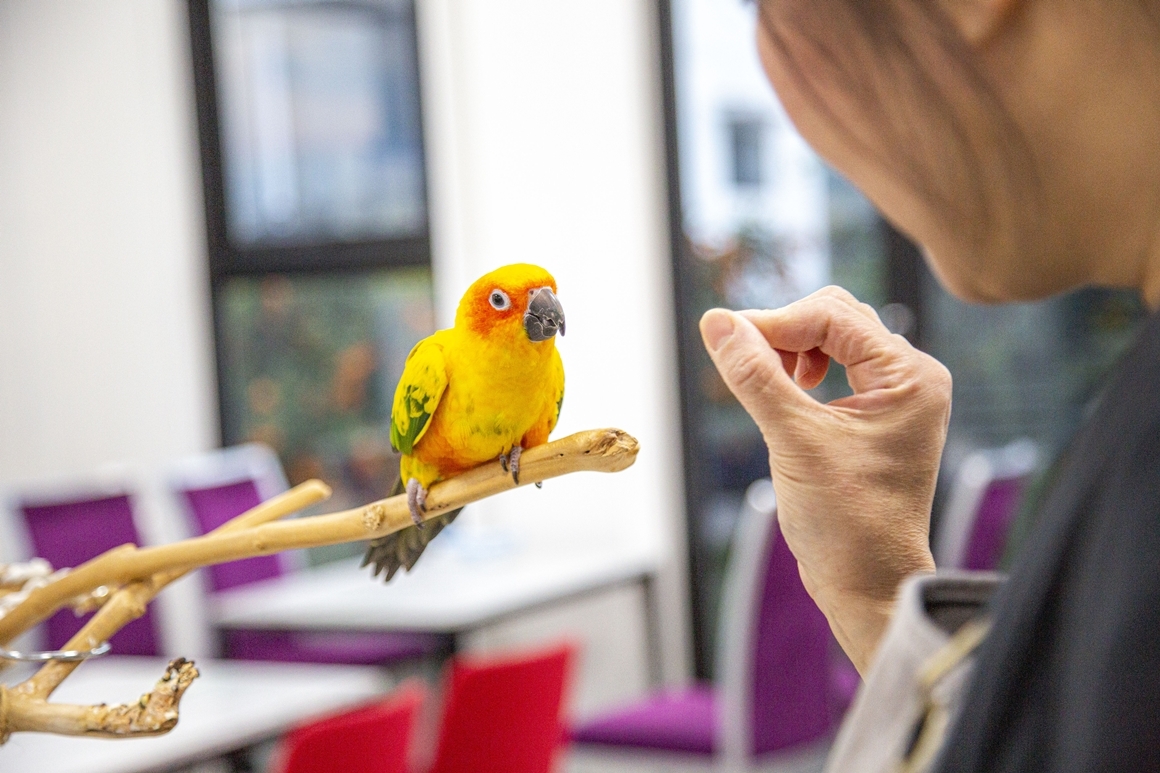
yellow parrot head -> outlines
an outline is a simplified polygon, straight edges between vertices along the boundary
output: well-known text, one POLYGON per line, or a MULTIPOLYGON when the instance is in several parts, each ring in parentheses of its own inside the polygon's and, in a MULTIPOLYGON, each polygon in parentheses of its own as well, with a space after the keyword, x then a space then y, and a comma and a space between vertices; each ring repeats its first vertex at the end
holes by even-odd
POLYGON ((522 336, 532 343, 551 342, 558 331, 561 336, 565 334, 565 320, 563 308, 556 296, 557 288, 555 279, 543 268, 530 264, 511 264, 495 270, 483 276, 470 286, 460 301, 456 317, 456 326, 486 337, 503 336, 515 340, 522 336))

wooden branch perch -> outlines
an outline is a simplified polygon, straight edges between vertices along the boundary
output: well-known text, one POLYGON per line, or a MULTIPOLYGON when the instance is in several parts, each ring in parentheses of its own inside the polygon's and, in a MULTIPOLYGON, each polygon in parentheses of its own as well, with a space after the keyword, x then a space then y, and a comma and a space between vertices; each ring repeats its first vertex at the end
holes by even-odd
MULTIPOLYGON (((330 496, 329 487, 318 481, 309 481, 237 517, 208 535, 162 546, 138 548, 130 544, 114 548, 29 593, 21 603, 0 618, 0 643, 5 644, 79 598, 89 598, 97 587, 116 588, 89 621, 67 644, 65 649, 88 650, 100 645, 133 619, 139 618, 159 591, 189 571, 202 566, 289 550, 373 539, 410 526, 411 519, 405 495, 383 499, 352 510, 285 521, 278 520, 330 496)), ((52 661, 31 678, 12 688, 0 685, 0 745, 14 732, 25 731, 115 736, 160 734, 176 725, 181 694, 197 674, 192 663, 180 659, 173 662, 155 690, 132 706, 71 706, 47 703, 48 697, 80 663, 52 661)), ((618 472, 633 465, 639 447, 636 439, 619 429, 585 431, 525 451, 521 459, 521 486, 580 471, 618 472)), ((518 486, 496 460, 431 487, 426 502, 428 519, 518 486)))
MULTIPOLYGON (((160 571, 147 578, 133 581, 119 589, 85 625, 69 640, 64 649, 81 651, 90 650, 104 642, 128 623, 144 614, 148 604, 163 588, 186 574, 188 569, 160 571)), ((267 501, 222 525, 210 534, 229 533, 269 522, 289 515, 329 497, 331 489, 319 481, 311 480, 267 501)), ((46 700, 62 681, 78 667, 81 661, 54 661, 47 664, 33 677, 16 688, 18 693, 35 699, 46 700)))

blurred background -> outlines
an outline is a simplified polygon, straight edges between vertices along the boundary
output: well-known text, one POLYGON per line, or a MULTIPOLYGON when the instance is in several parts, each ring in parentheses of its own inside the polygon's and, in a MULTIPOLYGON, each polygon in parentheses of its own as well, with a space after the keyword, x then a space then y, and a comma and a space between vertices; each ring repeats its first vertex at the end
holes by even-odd
MULTIPOLYGON (((1003 566, 1017 550, 1042 483, 1144 313, 1132 296, 1090 289, 1039 303, 987 308, 962 304, 937 287, 916 249, 799 138, 761 72, 754 46, 755 4, 739 0, 134 0, 0 0, 0 482, 19 533, 18 497, 132 469, 142 539, 180 537, 181 508, 161 492, 168 466, 225 447, 258 442, 272 450, 289 486, 317 476, 334 487, 334 497, 315 512, 349 508, 385 496, 398 470, 386 429, 394 388, 412 344, 451 321, 458 298, 473 278, 504 263, 540 263, 556 275, 570 326, 561 346, 569 385, 557 436, 592 427, 621 426, 642 441, 638 463, 615 477, 574 476, 472 505, 444 540, 447 561, 469 577, 527 554, 590 556, 588 579, 547 603, 515 605, 503 619, 452 632, 454 651, 486 653, 566 638, 581 652, 566 712, 585 721, 664 689, 725 682, 736 545, 745 514, 773 507, 753 485, 768 476, 767 451, 756 428, 719 379, 701 345, 696 321, 708 307, 777 307, 836 283, 877 308, 885 324, 946 364, 954 376, 954 411, 933 519, 937 554, 963 566, 1003 566), (983 546, 974 536, 980 518, 998 517, 999 533, 983 546)), ((210 583, 204 578, 176 590, 158 652, 224 656, 210 583)), ((299 558, 295 571, 348 565, 359 545, 319 549, 299 558)), ((834 367, 814 396, 825 401, 849 393, 841 367, 834 367)), ((562 763, 572 770, 634 769, 575 752, 562 763)), ((430 672, 449 652, 441 645, 393 672, 430 672)), ((638 768, 683 770, 690 761, 662 756, 638 768)))

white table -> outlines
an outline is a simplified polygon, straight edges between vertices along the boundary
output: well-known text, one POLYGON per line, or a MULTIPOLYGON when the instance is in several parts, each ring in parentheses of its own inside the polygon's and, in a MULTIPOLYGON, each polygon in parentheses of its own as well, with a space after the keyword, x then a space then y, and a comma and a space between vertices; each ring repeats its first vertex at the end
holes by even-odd
POLYGON ((357 562, 342 561, 217 594, 211 606, 212 619, 218 627, 240 629, 403 631, 450 634, 453 638, 534 609, 627 584, 640 584, 644 592, 650 675, 655 680, 659 675, 659 636, 651 584, 658 568, 656 556, 648 552, 599 545, 517 548, 476 556, 434 543, 412 572, 398 574, 389 584, 371 578, 369 568, 358 570, 357 562))
MULTIPOLYGON (((357 704, 387 691, 389 684, 383 670, 371 667, 241 662, 197 660, 200 675, 182 696, 179 725, 166 735, 152 738, 112 739, 69 737, 35 733, 16 733, 0 750, 0 769, 6 773, 134 773, 167 769, 218 756, 275 736, 299 722, 357 704)), ((108 657, 84 664, 52 695, 54 703, 129 703, 150 690, 165 670, 168 660, 156 658, 108 657)))

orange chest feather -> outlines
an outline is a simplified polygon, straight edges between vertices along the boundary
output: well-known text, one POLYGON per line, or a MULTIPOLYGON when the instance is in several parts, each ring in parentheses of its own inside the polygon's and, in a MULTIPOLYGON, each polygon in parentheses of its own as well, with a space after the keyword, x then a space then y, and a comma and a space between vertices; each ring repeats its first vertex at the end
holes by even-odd
POLYGON ((518 444, 532 427, 554 416, 562 386, 553 346, 535 345, 499 346, 482 343, 478 339, 453 347, 446 353, 448 385, 432 418, 431 426, 415 447, 414 456, 422 462, 438 467, 445 476, 496 458, 518 444))

